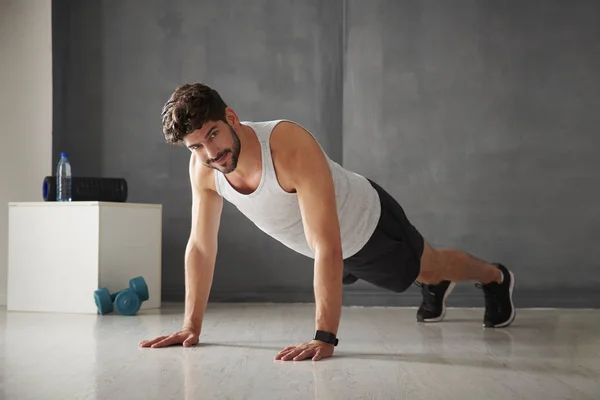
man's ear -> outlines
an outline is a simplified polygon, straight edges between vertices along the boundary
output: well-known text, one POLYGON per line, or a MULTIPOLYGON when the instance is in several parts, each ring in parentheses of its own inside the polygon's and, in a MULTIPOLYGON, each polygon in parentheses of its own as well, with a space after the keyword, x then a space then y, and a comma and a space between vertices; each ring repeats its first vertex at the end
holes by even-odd
POLYGON ((228 107, 227 107, 225 111, 225 116, 227 121, 229 125, 234 126, 235 126, 239 123, 239 119, 237 115, 233 109, 228 107))

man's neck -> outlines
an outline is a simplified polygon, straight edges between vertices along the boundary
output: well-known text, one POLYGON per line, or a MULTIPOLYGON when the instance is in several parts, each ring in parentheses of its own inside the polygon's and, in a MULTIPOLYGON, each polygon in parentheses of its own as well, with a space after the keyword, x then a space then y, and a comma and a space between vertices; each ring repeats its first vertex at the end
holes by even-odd
POLYGON ((238 164, 236 170, 230 174, 230 177, 239 180, 246 180, 252 178, 262 167, 262 149, 254 131, 248 126, 244 125, 240 125, 241 129, 238 133, 241 145, 241 151, 238 160, 238 164))

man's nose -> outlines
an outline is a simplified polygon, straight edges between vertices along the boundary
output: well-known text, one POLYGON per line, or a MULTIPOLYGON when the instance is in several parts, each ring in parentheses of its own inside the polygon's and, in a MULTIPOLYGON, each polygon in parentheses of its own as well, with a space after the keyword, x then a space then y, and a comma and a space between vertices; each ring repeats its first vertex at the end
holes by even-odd
POLYGON ((216 159, 218 156, 219 152, 218 148, 214 147, 209 147, 207 146, 206 148, 209 159, 212 160, 216 159))

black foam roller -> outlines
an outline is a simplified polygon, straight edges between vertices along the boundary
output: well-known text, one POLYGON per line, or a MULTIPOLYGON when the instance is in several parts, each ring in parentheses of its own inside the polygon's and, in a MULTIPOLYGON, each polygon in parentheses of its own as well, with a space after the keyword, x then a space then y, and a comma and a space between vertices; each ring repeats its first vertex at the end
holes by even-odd
MULTIPOLYGON (((74 177, 72 179, 72 201, 91 201, 114 202, 126 202, 128 193, 128 188, 126 180, 122 178, 75 177, 74 177)), ((43 197, 44 201, 56 201, 57 185, 55 176, 46 176, 43 182, 43 197)))

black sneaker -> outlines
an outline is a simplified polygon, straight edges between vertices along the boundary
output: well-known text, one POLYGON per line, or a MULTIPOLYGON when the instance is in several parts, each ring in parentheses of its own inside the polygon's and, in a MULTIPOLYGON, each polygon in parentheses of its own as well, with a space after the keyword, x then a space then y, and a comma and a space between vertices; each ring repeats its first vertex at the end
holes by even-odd
POLYGON ((423 299, 417 313, 417 322, 438 322, 443 320, 446 311, 445 300, 455 287, 456 283, 449 281, 442 281, 441 283, 434 285, 423 284, 419 282, 415 282, 421 289, 423 299))
POLYGON ((503 281, 499 284, 495 282, 487 284, 476 284, 484 291, 485 301, 485 312, 483 326, 497 328, 505 327, 511 324, 515 318, 516 313, 513 302, 513 292, 515 280, 513 273, 501 264, 494 264, 501 270, 503 277, 503 281))

